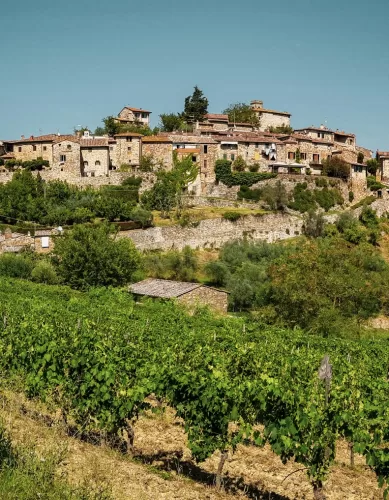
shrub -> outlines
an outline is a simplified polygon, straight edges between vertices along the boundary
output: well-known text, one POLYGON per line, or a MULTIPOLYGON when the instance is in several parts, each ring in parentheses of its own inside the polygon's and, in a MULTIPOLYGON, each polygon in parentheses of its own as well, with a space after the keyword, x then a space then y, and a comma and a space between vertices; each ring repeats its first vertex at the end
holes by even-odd
POLYGON ((262 193, 262 189, 251 189, 246 186, 241 186, 241 187, 237 194, 239 200, 240 199, 244 199, 248 200, 259 201, 261 198, 262 193))
POLYGON ((217 260, 219 261, 212 261, 206 264, 205 271, 210 280, 213 284, 221 286, 225 286, 228 280, 230 275, 229 270, 227 266, 224 262, 217 260))
POLYGON ((328 183, 326 178, 320 177, 316 178, 315 179, 315 183, 317 187, 328 187, 328 183))
POLYGON ((246 169, 247 165, 245 161, 242 156, 239 155, 233 163, 232 165, 234 170, 238 172, 242 172, 246 169))
POLYGON ((348 194, 349 202, 351 203, 354 199, 354 193, 351 191, 350 190, 348 194))
POLYGON ((33 265, 30 259, 27 258, 23 255, 7 254, 7 253, 0 256, 0 275, 15 278, 29 279, 30 278, 33 265))
POLYGON ((260 168, 260 164, 256 163, 253 164, 249 166, 249 171, 252 172, 258 172, 259 168, 260 168))
POLYGON ((376 215, 376 211, 371 208, 370 206, 366 205, 365 204, 359 217, 359 219, 363 225, 371 229, 375 229, 377 228, 379 223, 378 219, 376 215))
POLYGON ((299 183, 294 187, 293 196, 293 201, 289 203, 289 207, 302 213, 312 210, 314 211, 316 207, 315 197, 312 191, 306 189, 308 184, 305 182, 303 183, 299 183))
POLYGON ((364 160, 364 154, 361 152, 359 152, 357 156, 357 163, 358 163, 362 164, 364 160))
POLYGON ((236 186, 251 186, 256 183, 260 181, 266 180, 277 176, 277 174, 271 173, 242 172, 231 172, 231 162, 227 160, 217 160, 215 164, 215 170, 216 180, 224 184, 229 187, 236 186))
POLYGON ((376 191, 385 187, 383 184, 376 180, 377 179, 373 176, 368 176, 367 179, 367 187, 372 191, 376 191))
POLYGON ((288 195, 284 185, 278 180, 274 186, 266 185, 263 189, 261 195, 263 199, 272 210, 284 210, 288 202, 288 195))
POLYGON ((33 281, 50 285, 58 284, 59 280, 54 267, 50 262, 44 261, 40 261, 31 272, 31 277, 33 281))
POLYGON ((325 224, 323 215, 319 212, 309 211, 304 218, 304 222, 303 231, 306 236, 315 238, 320 237, 324 234, 325 224))
POLYGON ((323 163, 323 175, 345 179, 349 178, 350 172, 350 165, 346 161, 341 158, 334 156, 336 157, 327 158, 323 163))
POLYGON ((146 228, 152 226, 153 224, 153 216, 152 212, 149 211, 140 207, 136 207, 138 208, 135 208, 130 212, 129 219, 140 224, 142 228, 146 228))
POLYGON ((230 211, 223 213, 223 218, 225 219, 233 222, 238 220, 241 216, 242 215, 238 212, 230 211))

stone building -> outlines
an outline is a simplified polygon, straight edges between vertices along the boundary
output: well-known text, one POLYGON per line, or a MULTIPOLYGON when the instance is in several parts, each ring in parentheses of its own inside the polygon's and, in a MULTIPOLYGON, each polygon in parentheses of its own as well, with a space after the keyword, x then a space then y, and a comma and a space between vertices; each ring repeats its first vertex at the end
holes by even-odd
POLYGON ((109 148, 110 170, 118 170, 122 165, 129 165, 135 169, 140 165, 142 150, 141 134, 133 132, 127 132, 121 133, 115 135, 113 140, 109 139, 109 148))
POLYGON ((126 106, 120 111, 118 115, 115 119, 118 122, 125 124, 149 126, 150 124, 150 116, 151 112, 140 108, 135 108, 126 106))
POLYGON ((228 292, 196 283, 183 282, 150 278, 134 284, 130 286, 129 291, 135 295, 157 298, 168 299, 175 299, 192 309, 198 306, 207 306, 216 311, 223 313, 227 313, 228 301, 228 292))
POLYGON ((256 114, 260 122, 258 129, 260 131, 267 131, 271 127, 290 126, 290 120, 291 114, 287 112, 283 111, 279 111, 268 109, 263 108, 263 101, 257 100, 253 100, 250 104, 252 109, 256 114))
POLYGON ((376 176, 380 178, 382 182, 389 182, 389 152, 379 151, 377 151, 377 157, 379 164, 379 169, 376 176))
POLYGON ((24 161, 28 161, 33 159, 42 158, 52 163, 52 153, 53 155, 52 147, 53 141, 59 136, 55 134, 49 134, 36 137, 32 136, 26 139, 23 135, 20 140, 4 141, 4 146, 7 153, 11 153, 16 160, 24 161))

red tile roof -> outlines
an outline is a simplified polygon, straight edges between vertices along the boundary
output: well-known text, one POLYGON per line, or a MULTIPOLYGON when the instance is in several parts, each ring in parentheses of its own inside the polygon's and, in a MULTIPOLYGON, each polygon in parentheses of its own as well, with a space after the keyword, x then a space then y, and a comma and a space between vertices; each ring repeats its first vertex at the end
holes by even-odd
POLYGON ((80 146, 83 147, 91 148, 96 147, 107 147, 108 145, 108 140, 107 138, 101 139, 96 139, 90 138, 88 139, 81 139, 80 142, 80 146))
POLYGON ((142 137, 143 135, 139 133, 131 132, 122 132, 124 133, 119 133, 114 135, 114 137, 142 137))
POLYGON ((377 151, 377 155, 382 158, 389 158, 389 152, 381 151, 377 151))
POLYGON ((168 137, 164 136, 144 136, 142 139, 142 143, 146 143, 144 144, 151 143, 170 143, 174 142, 168 137))
POLYGON ((212 121, 227 121, 228 123, 228 115, 224 114, 213 114, 209 113, 205 115, 205 118, 212 121))
POLYGON ((127 109, 133 112, 139 112, 144 113, 151 114, 151 111, 148 111, 141 108, 135 108, 127 106, 126 106, 122 109, 127 109))
POLYGON ((263 108, 259 108, 253 107, 253 111, 260 113, 265 113, 278 114, 288 116, 290 117, 291 115, 292 114, 288 112, 284 112, 273 110, 263 108))

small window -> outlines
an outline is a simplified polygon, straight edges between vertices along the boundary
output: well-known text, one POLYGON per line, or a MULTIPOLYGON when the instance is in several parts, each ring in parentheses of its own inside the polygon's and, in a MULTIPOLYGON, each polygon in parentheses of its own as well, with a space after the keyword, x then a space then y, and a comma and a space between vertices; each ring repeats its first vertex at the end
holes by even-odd
POLYGON ((192 157, 192 161, 195 162, 197 161, 197 157, 193 155, 192 157))
POLYGON ((208 169, 207 168, 207 160, 204 160, 203 167, 204 165, 204 170, 208 169))
POLYGON ((203 149, 204 154, 207 154, 208 152, 208 147, 209 146, 205 145, 204 144, 203 149))
POLYGON ((43 151, 46 151, 47 150, 47 146, 43 146, 43 151))
POLYGON ((148 116, 147 113, 142 113, 142 117, 143 119, 147 119, 148 116))
POLYGON ((90 153, 92 153, 93 149, 92 151, 92 148, 89 148, 88 151, 90 153))
POLYGON ((63 169, 63 168, 60 169, 62 173, 63 169))
POLYGON ((126 138, 127 142, 132 142, 132 137, 128 137, 126 138))
POLYGON ((36 145, 33 145, 33 151, 36 151, 37 150, 36 145))
POLYGON ((93 172, 95 171, 91 172, 91 177, 95 177, 95 172, 93 172))
POLYGON ((305 153, 300 153, 300 157, 302 160, 306 160, 307 156, 307 154, 305 153))
POLYGON ((69 150, 69 152, 72 148, 73 147, 69 144, 68 146, 67 144, 67 150, 69 150))
POLYGON ((95 161, 95 166, 100 166, 101 164, 99 160, 95 161))
POLYGON ((22 147, 18 147, 18 152, 21 152, 22 151, 22 147))
POLYGON ((320 155, 318 154, 313 154, 313 162, 318 163, 319 163, 320 159, 320 155))
POLYGON ((295 152, 288 152, 288 159, 291 160, 295 159, 295 152))
POLYGON ((84 161, 83 165, 85 166, 83 167, 88 167, 88 161, 84 161))
POLYGON ((128 147, 128 152, 131 152, 132 148, 130 147, 128 147))
POLYGON ((110 151, 113 151, 113 146, 111 146, 109 147, 110 151))
POLYGON ((235 159, 235 154, 231 154, 230 157, 231 161, 234 161, 235 159))
POLYGON ((60 162, 66 162, 66 155, 60 155, 60 162))

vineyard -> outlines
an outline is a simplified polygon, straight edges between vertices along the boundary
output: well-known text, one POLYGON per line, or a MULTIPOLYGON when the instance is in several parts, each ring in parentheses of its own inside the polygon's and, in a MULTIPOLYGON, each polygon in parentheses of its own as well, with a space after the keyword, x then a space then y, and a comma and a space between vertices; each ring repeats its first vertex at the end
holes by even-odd
POLYGON ((303 332, 261 327, 246 318, 216 318, 203 309, 191 316, 173 304, 153 302, 135 303, 129 294, 116 290, 96 290, 86 293, 76 292, 64 287, 37 285, 22 281, 2 280, 0 290, 0 370, 6 378, 21 383, 27 396, 49 402, 59 409, 65 422, 76 427, 80 434, 99 432, 112 442, 125 440, 128 454, 133 452, 134 423, 143 410, 155 408, 155 401, 167 403, 183 421, 193 459, 201 463, 217 450, 222 452, 216 485, 221 485, 223 465, 227 453, 232 453, 240 443, 260 447, 266 444, 285 462, 294 459, 308 475, 316 499, 325 498, 324 486, 335 458, 336 442, 343 437, 349 444, 351 457, 354 452, 364 456, 367 464, 375 473, 380 486, 389 486, 389 421, 388 388, 389 347, 386 341, 328 339, 310 336, 303 332))

